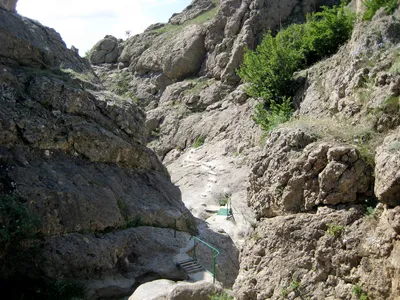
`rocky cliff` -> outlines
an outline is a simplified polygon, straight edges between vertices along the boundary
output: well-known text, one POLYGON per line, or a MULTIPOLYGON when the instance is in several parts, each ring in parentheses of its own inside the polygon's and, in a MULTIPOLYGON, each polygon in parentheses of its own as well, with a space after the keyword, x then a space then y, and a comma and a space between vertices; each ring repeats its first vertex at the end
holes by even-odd
MULTIPOLYGON (((32 266, 21 260, 16 264, 11 253, 0 252, 2 280, 24 276, 40 278, 65 279, 75 279, 87 284, 88 294, 95 298, 129 294, 135 286, 150 279, 166 278, 183 280, 185 276, 173 263, 173 258, 196 230, 194 219, 182 202, 180 190, 171 182, 169 174, 157 157, 146 145, 145 114, 132 100, 122 98, 104 89, 87 60, 80 58, 75 51, 68 49, 57 32, 36 22, 13 13, 0 9, 0 38, 2 42, 0 49, 0 191, 2 199, 8 194, 23 201, 40 220, 40 250, 32 266), (174 239, 174 230, 179 232, 174 239)), ((10 216, 3 215, 0 219, 3 225, 10 216)))
POLYGON ((399 283, 399 198, 398 139, 399 80, 398 61, 399 33, 398 24, 399 10, 388 16, 381 9, 371 22, 358 22, 351 40, 334 55, 320 62, 299 75, 304 85, 297 94, 298 108, 295 119, 269 134, 263 152, 255 159, 249 176, 248 203, 254 210, 259 221, 241 253, 241 269, 234 288, 238 299, 372 299, 398 299, 400 294, 399 283))
MULTIPOLYGON (((252 119, 253 109, 259 100, 249 98, 235 71, 242 61, 245 46, 253 50, 266 30, 276 31, 282 25, 304 21, 306 13, 339 1, 194 0, 182 13, 173 15, 168 23, 151 25, 143 34, 122 41, 108 35, 96 44, 89 55, 93 68, 65 46, 57 33, 34 22, 1 10, 0 35, 8 47, 0 47, 0 61, 2 65, 2 125, 1 188, 3 193, 20 195, 44 221, 40 229, 43 234, 41 273, 49 277, 67 276, 87 279, 94 298, 126 293, 141 283, 160 278, 183 279, 184 275, 164 255, 171 256, 184 247, 194 222, 180 198, 195 216, 206 221, 198 222, 199 236, 222 251, 217 264, 217 279, 233 289, 237 299, 396 299, 400 296, 399 235, 399 99, 399 10, 390 16, 380 9, 372 22, 358 21, 351 40, 334 55, 297 74, 298 91, 294 99, 296 110, 293 119, 265 136, 252 119), (234 215, 229 218, 215 214, 228 201, 234 215), (182 230, 174 240, 172 229, 182 230)), ((171 294, 187 295, 185 284, 161 297, 174 299, 171 294)), ((359 0, 352 7, 361 7, 359 0)))
MULTIPOLYGON (((168 24, 154 24, 143 33, 115 46, 123 49, 120 56, 110 64, 96 65, 95 71, 107 87, 122 95, 133 98, 146 110, 149 144, 168 168, 174 180, 182 190, 184 202, 196 216, 206 220, 214 229, 229 233, 241 251, 239 275, 233 288, 237 299, 359 299, 363 297, 379 299, 397 299, 399 295, 398 239, 399 235, 398 127, 399 92, 398 47, 399 42, 398 13, 388 16, 380 9, 372 22, 359 21, 348 44, 342 47, 338 53, 297 74, 299 89, 294 102, 298 106, 293 120, 268 134, 264 143, 261 133, 250 117, 257 100, 248 98, 235 72, 242 60, 244 47, 252 49, 259 43, 264 30, 277 30, 280 25, 304 21, 305 14, 323 5, 333 5, 335 1, 195 1, 187 9, 171 18, 168 24), (235 223, 223 221, 214 215, 219 201, 228 194, 234 213, 235 223)), ((364 9, 361 1, 353 1, 350 7, 359 12, 364 9)))

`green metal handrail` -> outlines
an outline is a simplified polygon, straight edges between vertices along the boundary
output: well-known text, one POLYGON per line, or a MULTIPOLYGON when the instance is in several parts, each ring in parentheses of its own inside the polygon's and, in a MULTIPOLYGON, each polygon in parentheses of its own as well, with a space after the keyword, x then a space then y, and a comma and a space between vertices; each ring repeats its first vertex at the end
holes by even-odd
POLYGON ((219 250, 218 250, 209 244, 195 236, 192 236, 191 239, 193 238, 194 240, 193 257, 192 257, 197 263, 196 250, 197 242, 199 242, 205 245, 214 251, 214 254, 212 260, 213 271, 212 272, 208 271, 205 267, 205 269, 213 275, 213 283, 215 283, 216 279, 216 257, 220 254, 219 250))

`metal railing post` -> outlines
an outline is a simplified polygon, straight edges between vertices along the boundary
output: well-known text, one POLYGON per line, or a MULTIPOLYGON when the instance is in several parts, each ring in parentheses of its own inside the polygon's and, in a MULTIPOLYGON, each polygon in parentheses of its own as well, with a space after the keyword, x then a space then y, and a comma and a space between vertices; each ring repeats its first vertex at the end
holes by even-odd
POLYGON ((198 238, 194 236, 192 236, 191 239, 193 238, 194 239, 193 258, 196 262, 197 260, 196 248, 198 243, 199 242, 203 244, 209 248, 215 253, 213 253, 212 262, 212 272, 208 271, 207 269, 203 267, 204 269, 213 275, 213 283, 215 283, 216 279, 216 271, 217 273, 216 266, 216 258, 220 253, 217 249, 205 242, 198 238))
POLYGON ((216 277, 216 256, 213 256, 213 282, 215 285, 216 277))

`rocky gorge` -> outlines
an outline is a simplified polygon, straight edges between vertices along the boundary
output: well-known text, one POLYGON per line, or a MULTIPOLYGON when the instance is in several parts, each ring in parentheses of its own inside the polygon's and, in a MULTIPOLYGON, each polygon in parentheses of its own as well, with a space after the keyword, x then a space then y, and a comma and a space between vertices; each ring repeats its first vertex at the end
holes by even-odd
MULTIPOLYGON (((338 52, 295 74, 297 90, 294 98, 295 112, 290 121, 265 134, 253 120, 254 107, 261 101, 246 95, 246 85, 237 74, 247 47, 254 50, 267 30, 276 31, 287 24, 304 22, 307 14, 325 5, 332 6, 340 1, 194 0, 183 12, 173 15, 167 24, 154 24, 140 34, 123 41, 108 35, 94 46, 85 60, 68 48, 55 31, 15 13, 15 1, 0 1, 0 101, 0 194, 17 198, 40 218, 38 256, 30 259, 28 264, 9 264, 16 260, 10 251, 0 251, 3 279, 26 278, 74 279, 85 284, 89 299, 114 299, 133 294, 132 299, 208 299, 228 288, 235 299, 400 299, 400 179, 399 164, 400 154, 399 109, 400 83, 399 46, 400 41, 399 8, 390 14, 380 9, 371 21, 357 20, 351 38, 338 52), (173 258, 185 247, 193 234, 221 250, 217 263, 217 279, 222 285, 173 283, 186 280, 188 276, 175 265, 173 258), (217 214, 220 206, 229 203, 233 213, 230 219, 217 214)), ((360 0, 348 4, 354 10, 364 9, 360 0)), ((24 243, 27 252, 32 252, 31 243, 24 243)), ((4 223, 8 216, 1 215, 0 222, 4 223)))

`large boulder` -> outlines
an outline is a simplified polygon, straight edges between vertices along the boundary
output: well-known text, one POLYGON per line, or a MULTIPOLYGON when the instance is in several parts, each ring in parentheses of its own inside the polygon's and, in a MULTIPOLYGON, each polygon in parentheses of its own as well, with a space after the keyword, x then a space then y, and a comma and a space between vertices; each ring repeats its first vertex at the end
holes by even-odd
POLYGON ((382 145, 377 150, 376 156, 375 179, 376 177, 375 186, 375 194, 381 202, 394 206, 400 205, 400 130, 399 128, 394 132, 386 137, 382 145))
POLYGON ((301 130, 281 129, 272 132, 268 137, 264 152, 255 162, 249 178, 248 203, 256 212, 258 218, 265 217, 271 217, 284 214, 293 213, 315 209, 319 205, 333 205, 358 201, 365 197, 372 195, 372 184, 373 180, 372 169, 364 160, 357 149, 353 146, 320 142, 316 142, 313 136, 301 130))
POLYGON ((177 283, 170 280, 158 280, 151 282, 147 283, 140 286, 128 300, 144 300, 142 299, 151 300, 185 300, 189 299, 196 300, 209 300, 210 296, 223 293, 222 287, 211 283, 206 281, 202 281, 194 283, 183 282, 177 283))
POLYGON ((191 75, 195 75, 199 71, 205 55, 206 51, 204 47, 204 35, 202 27, 199 25, 192 25, 187 27, 186 27, 171 37, 161 39, 156 42, 146 50, 142 54, 135 65, 134 70, 139 73, 156 72, 163 72, 169 79, 182 79, 191 75))
POLYGON ((0 0, 0 8, 2 8, 12 12, 16 12, 16 8, 17 2, 19 0, 0 0))
POLYGON ((122 51, 122 47, 120 47, 118 39, 111 35, 107 35, 94 46, 90 51, 89 60, 93 65, 97 65, 105 63, 117 63, 118 58, 122 51))

